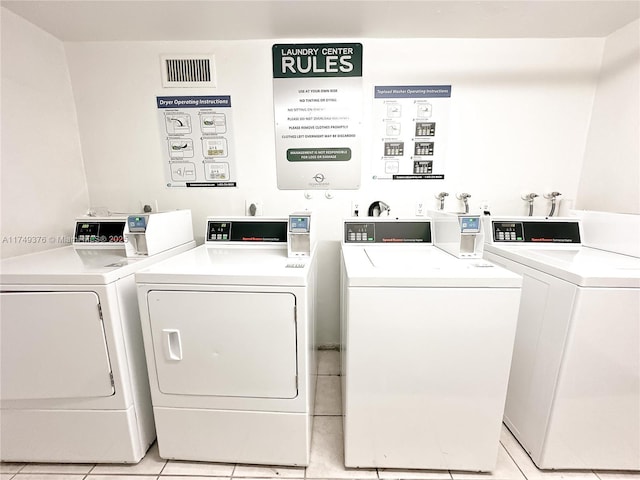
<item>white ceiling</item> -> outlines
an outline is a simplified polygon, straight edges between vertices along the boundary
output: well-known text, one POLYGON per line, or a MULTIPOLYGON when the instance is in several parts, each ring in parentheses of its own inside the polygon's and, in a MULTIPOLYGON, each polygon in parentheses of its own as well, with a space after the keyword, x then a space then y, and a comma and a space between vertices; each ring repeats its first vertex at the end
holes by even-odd
POLYGON ((1 0, 0 4, 63 41, 214 40, 336 38, 524 38, 603 37, 640 17, 640 0, 568 1, 542 0, 473 1, 451 0, 244 0, 223 1, 215 0, 153 0, 139 1, 117 0, 1 0))

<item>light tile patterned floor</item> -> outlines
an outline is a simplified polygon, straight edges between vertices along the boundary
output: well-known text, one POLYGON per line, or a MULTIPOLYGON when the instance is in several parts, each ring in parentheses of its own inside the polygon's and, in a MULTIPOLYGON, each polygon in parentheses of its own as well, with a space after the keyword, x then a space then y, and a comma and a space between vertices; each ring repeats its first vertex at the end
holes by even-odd
POLYGON ((318 388, 310 465, 306 468, 257 466, 195 462, 168 461, 160 458, 155 443, 143 460, 135 465, 84 465, 22 464, 0 463, 0 480, 211 480, 236 479, 251 480, 271 478, 302 479, 326 479, 437 480, 562 480, 640 480, 640 473, 604 472, 545 472, 538 470, 519 444, 506 428, 502 429, 497 467, 492 473, 484 474, 465 472, 430 471, 416 470, 406 471, 383 469, 345 469, 343 463, 339 362, 339 353, 335 351, 319 351, 318 388))

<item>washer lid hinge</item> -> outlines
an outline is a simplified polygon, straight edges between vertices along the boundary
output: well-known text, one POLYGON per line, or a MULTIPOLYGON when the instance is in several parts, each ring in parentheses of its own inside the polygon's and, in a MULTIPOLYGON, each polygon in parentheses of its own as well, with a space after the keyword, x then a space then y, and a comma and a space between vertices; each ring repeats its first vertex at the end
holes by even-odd
POLYGON ((102 310, 101 305, 99 302, 97 305, 98 309, 99 317, 102 322, 103 320, 103 314, 102 310))

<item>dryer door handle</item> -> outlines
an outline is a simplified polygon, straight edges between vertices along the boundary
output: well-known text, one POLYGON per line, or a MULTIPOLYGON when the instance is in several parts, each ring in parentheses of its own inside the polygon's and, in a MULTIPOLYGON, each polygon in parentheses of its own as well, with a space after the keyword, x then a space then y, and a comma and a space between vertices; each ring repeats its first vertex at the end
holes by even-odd
POLYGON ((182 353, 182 349, 180 335, 180 331, 176 329, 162 329, 165 340, 165 355, 168 360, 180 361, 183 357, 182 353))

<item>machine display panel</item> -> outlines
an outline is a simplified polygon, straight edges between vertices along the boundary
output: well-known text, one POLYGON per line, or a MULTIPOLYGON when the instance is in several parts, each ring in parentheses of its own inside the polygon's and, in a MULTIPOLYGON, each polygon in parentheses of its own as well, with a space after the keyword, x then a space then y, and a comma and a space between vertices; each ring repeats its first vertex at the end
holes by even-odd
POLYGON ((231 222, 215 222, 209 221, 208 226, 207 241, 229 241, 230 236, 231 222))
POLYGON ((461 216, 460 219, 460 223, 461 233, 479 233, 481 224, 479 216, 461 216))
POLYGON ((375 240, 375 228, 373 223, 357 223, 347 222, 344 226, 344 243, 373 243, 375 240))
POLYGON ((499 242, 551 243, 581 244, 580 230, 578 221, 541 221, 525 221, 519 222, 497 221, 492 222, 493 228, 493 241, 499 242))
POLYGON ((147 216, 132 216, 134 215, 128 217, 128 223, 130 232, 144 232, 146 228, 147 224, 147 216))
POLYGON ((522 222, 493 222, 493 240, 497 242, 524 242, 523 227, 522 222))
POLYGON ((208 221, 207 241, 212 242, 227 242, 278 243, 287 243, 287 221, 208 221))
POLYGON ((76 224, 74 243, 124 243, 124 234, 125 222, 104 222, 78 221, 76 224))
POLYGON ((421 222, 377 222, 345 222, 344 229, 344 243, 431 243, 431 223, 427 221, 421 222))
POLYGON ((306 216, 298 216, 294 217, 289 217, 289 231, 296 233, 305 233, 310 231, 310 217, 306 216))

